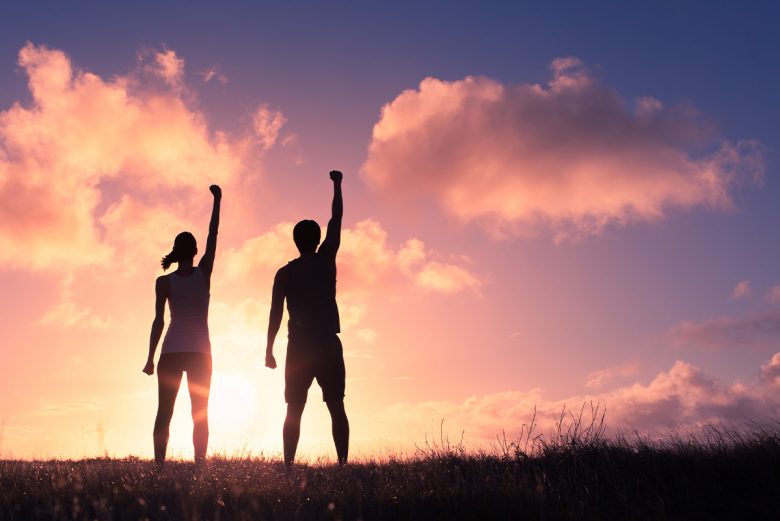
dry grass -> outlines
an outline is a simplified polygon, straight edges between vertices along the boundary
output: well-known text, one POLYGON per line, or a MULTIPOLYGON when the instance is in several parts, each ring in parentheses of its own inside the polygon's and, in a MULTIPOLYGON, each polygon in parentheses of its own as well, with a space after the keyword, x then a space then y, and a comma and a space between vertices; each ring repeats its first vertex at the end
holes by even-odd
POLYGON ((598 520, 621 519, 780 519, 780 424, 751 425, 736 429, 708 427, 697 434, 653 441, 634 434, 605 437, 604 413, 595 406, 586 422, 587 410, 563 411, 556 430, 550 436, 538 436, 533 421, 516 441, 498 440, 493 451, 474 453, 444 438, 423 444, 414 457, 357 462, 344 467, 321 464, 302 465, 287 473, 280 461, 251 458, 212 458, 202 469, 185 462, 172 462, 159 472, 150 461, 133 458, 68 461, 0 461, 0 520, 64 519, 189 519, 545 519, 598 520))

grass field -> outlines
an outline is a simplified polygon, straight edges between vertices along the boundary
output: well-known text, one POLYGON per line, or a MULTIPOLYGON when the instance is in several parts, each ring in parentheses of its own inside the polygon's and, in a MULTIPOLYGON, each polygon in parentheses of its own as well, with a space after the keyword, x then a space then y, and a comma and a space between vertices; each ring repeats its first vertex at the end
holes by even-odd
POLYGON ((443 440, 423 446, 414 457, 355 462, 343 467, 324 464, 301 464, 288 473, 278 460, 212 458, 201 469, 188 462, 171 461, 160 471, 149 461, 135 458, 39 461, 0 461, 0 520, 64 519, 132 520, 143 519, 228 520, 255 519, 460 519, 628 520, 635 519, 725 520, 780 519, 780 424, 729 430, 706 428, 696 435, 651 442, 637 437, 605 437, 601 423, 563 428, 548 440, 528 434, 519 442, 498 441, 492 452, 473 453, 443 440))

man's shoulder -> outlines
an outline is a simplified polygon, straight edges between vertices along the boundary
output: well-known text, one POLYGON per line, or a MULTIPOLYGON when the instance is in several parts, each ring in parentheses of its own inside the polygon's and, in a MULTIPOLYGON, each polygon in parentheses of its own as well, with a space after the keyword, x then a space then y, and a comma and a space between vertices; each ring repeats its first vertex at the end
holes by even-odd
POLYGON ((299 263, 299 258, 291 260, 277 270, 276 275, 277 278, 284 278, 288 276, 290 272, 294 271, 296 267, 299 263))

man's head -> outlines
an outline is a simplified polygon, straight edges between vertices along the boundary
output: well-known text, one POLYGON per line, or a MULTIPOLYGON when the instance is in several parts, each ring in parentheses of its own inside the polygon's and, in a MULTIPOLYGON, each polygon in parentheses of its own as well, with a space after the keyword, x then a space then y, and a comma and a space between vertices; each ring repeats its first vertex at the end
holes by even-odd
POLYGON ((293 239, 298 249, 301 254, 310 253, 314 253, 321 239, 321 233, 320 226, 314 220, 302 220, 296 224, 293 230, 293 239))

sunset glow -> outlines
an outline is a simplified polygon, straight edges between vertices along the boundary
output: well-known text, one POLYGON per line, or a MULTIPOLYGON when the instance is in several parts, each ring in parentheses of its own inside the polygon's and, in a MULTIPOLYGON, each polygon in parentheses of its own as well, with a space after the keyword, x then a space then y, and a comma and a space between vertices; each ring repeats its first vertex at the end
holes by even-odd
MULTIPOLYGON (((309 217, 324 227, 330 214, 330 169, 344 171, 344 226, 338 258, 338 298, 347 375, 346 400, 354 455, 408 454, 432 435, 464 439, 471 449, 488 448, 498 435, 517 436, 534 414, 544 432, 562 411, 593 403, 606 407, 610 434, 628 428, 654 437, 716 423, 734 425, 777 418, 780 411, 780 186, 777 179, 778 93, 776 7, 739 14, 684 4, 668 17, 661 5, 586 12, 539 9, 533 22, 523 6, 373 6, 327 2, 296 11, 250 4, 221 9, 48 4, 43 22, 32 6, 7 7, 0 23, 0 319, 3 362, 0 390, 0 457, 152 456, 151 436, 157 402, 156 380, 142 373, 154 311, 155 279, 177 233, 188 229, 204 252, 211 202, 208 185, 220 184, 224 194, 218 246, 211 285, 209 320, 213 360, 210 412, 210 453, 280 455, 282 448, 286 314, 276 345, 277 370, 264 367, 263 355, 275 271, 298 254, 291 237, 294 223, 309 217)), ((300 444, 304 457, 333 459, 330 418, 316 383, 309 391, 300 444)), ((169 445, 173 456, 192 457, 190 405, 184 384, 177 398, 169 445)))

